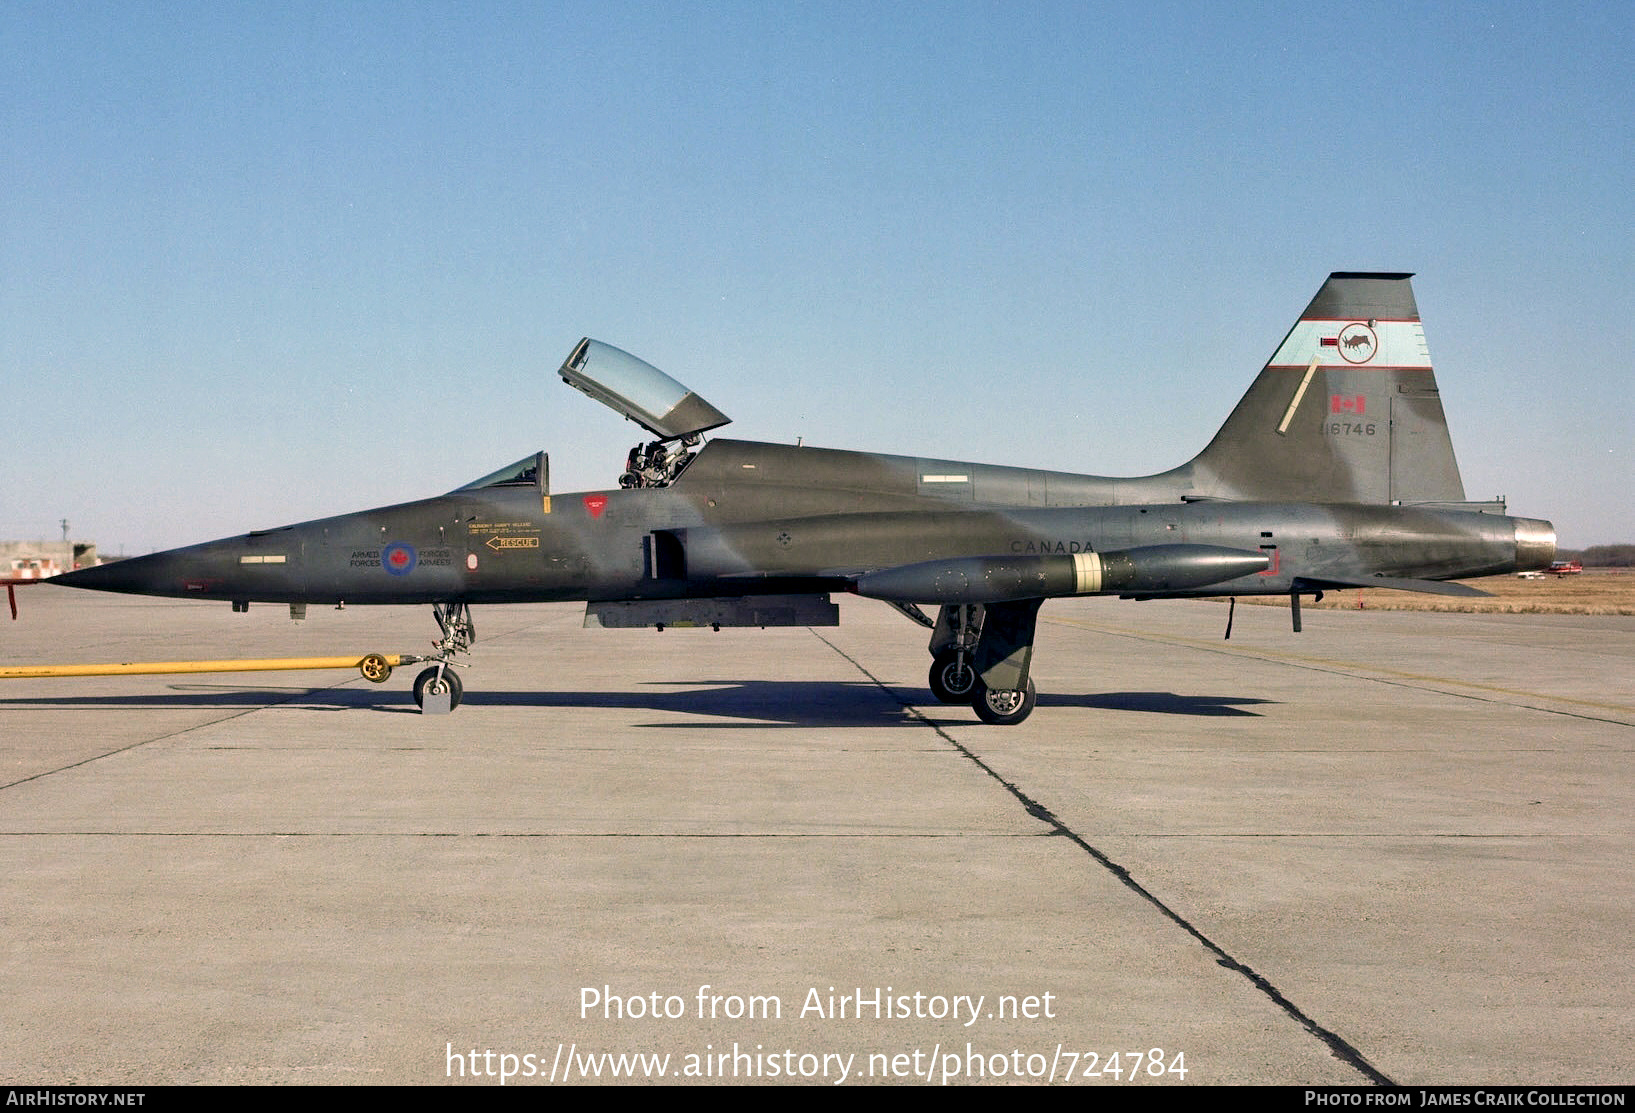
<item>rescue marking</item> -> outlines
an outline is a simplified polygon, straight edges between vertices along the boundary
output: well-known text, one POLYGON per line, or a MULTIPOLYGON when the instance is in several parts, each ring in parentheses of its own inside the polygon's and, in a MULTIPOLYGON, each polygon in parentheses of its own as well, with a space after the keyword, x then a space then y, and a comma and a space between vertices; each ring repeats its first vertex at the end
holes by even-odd
MULTIPOLYGON (((525 549, 540 549, 540 538, 536 536, 498 536, 490 538, 484 543, 494 551, 525 549)), ((468 557, 468 568, 475 568, 475 553, 468 557)))
POLYGON ((608 502, 607 495, 585 495, 582 502, 592 518, 596 520, 600 518, 608 502))

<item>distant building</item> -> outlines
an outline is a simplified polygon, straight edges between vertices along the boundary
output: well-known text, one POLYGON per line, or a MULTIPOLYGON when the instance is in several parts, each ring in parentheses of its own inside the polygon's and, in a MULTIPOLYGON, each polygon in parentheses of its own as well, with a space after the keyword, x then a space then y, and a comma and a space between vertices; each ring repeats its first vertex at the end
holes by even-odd
POLYGON ((21 580, 44 579, 78 568, 100 563, 95 543, 81 541, 40 541, 0 541, 0 579, 17 579, 21 580))

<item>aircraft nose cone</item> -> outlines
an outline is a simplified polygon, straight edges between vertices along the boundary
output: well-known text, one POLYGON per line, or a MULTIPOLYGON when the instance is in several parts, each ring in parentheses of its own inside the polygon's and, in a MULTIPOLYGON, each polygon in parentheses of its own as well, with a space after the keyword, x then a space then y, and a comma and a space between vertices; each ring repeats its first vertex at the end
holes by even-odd
MULTIPOLYGON (((237 597, 233 590, 234 576, 240 568, 242 546, 231 542, 215 542, 125 559, 57 576, 52 582, 64 586, 120 593, 202 598, 222 598, 237 597)), ((240 585, 241 592, 255 585, 240 585)))
POLYGON ((56 577, 52 581, 55 585, 123 593, 157 593, 168 587, 175 579, 174 559, 168 552, 129 558, 76 570, 56 577))

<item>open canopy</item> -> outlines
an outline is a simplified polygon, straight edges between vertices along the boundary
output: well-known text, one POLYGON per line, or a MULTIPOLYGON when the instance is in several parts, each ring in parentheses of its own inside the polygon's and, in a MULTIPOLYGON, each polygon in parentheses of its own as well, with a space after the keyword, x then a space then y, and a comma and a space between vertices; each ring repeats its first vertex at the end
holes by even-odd
POLYGON ((689 437, 729 423, 731 419, 680 383, 648 363, 620 349, 586 337, 581 340, 559 370, 564 381, 646 428, 662 441, 689 437))

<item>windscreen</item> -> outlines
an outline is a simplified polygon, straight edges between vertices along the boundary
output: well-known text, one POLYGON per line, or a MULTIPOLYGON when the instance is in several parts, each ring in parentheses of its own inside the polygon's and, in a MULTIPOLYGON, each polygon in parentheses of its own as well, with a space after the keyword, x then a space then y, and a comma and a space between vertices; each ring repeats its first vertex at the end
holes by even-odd
POLYGON ((546 455, 542 452, 537 452, 455 489, 457 491, 479 490, 483 488, 509 486, 529 486, 545 488, 544 474, 546 455))

